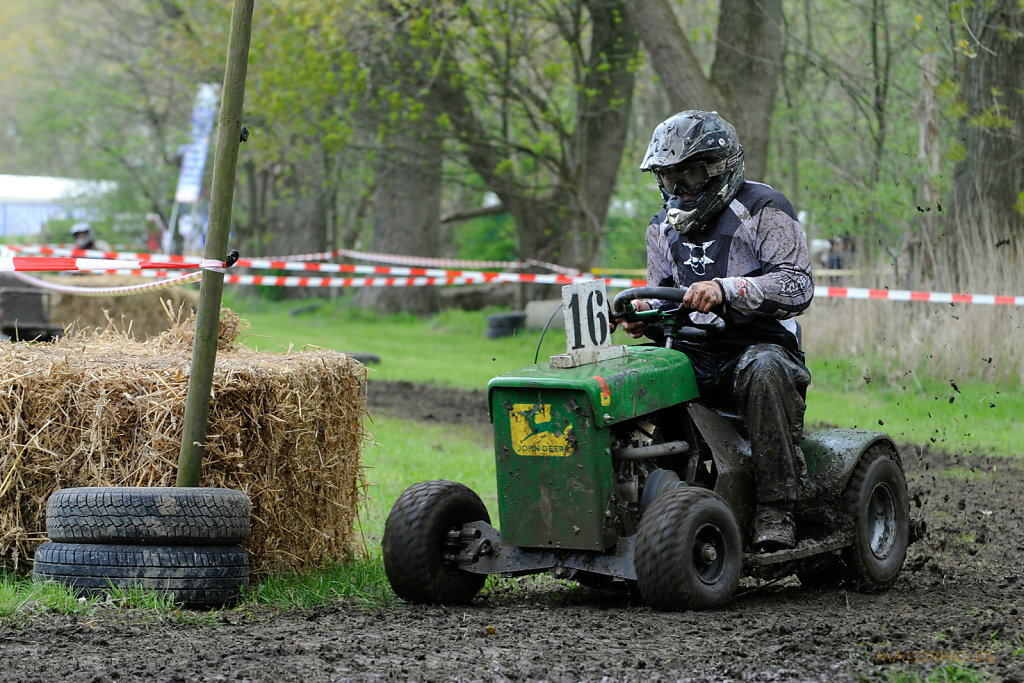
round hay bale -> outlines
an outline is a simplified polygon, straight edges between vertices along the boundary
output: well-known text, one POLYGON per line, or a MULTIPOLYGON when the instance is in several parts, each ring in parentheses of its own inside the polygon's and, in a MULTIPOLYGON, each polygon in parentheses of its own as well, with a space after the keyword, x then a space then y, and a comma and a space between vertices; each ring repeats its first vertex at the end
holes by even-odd
MULTIPOLYGON (((198 285, 184 285, 163 290, 127 295, 84 296, 59 292, 48 292, 50 303, 50 318, 52 323, 81 330, 102 330, 111 322, 121 327, 133 339, 144 340, 157 335, 171 328, 173 324, 166 311, 164 301, 169 309, 176 312, 183 311, 185 315, 198 307, 198 285)), ((146 282, 139 277, 101 274, 81 274, 74 277, 51 275, 42 278, 65 285, 101 288, 137 285, 146 282)))

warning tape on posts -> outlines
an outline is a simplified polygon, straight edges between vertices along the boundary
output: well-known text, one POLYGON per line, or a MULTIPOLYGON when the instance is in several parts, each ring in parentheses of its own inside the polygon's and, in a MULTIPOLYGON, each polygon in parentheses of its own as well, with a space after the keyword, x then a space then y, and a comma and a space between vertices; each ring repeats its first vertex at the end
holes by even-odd
MULTIPOLYGON (((330 277, 243 275, 230 273, 225 276, 225 283, 242 285, 321 288, 344 287, 384 287, 451 286, 487 283, 525 283, 563 285, 590 281, 597 278, 587 276, 571 277, 559 275, 466 271, 445 271, 429 269, 399 268, 388 268, 339 264, 326 264, 338 266, 344 272, 379 274, 387 270, 388 277, 330 277)), ((816 298, 832 298, 899 301, 950 304, 972 304, 1024 306, 1024 296, 1012 296, 843 287, 816 286, 814 292, 816 298)), ((623 278, 604 278, 608 287, 617 289, 647 286, 646 280, 623 278)), ((154 277, 166 277, 173 275, 174 271, 134 271, 115 271, 119 274, 154 277)))
MULTIPOLYGON (((375 253, 344 249, 334 251, 257 259, 241 259, 237 265, 241 267, 281 269, 281 266, 268 264, 326 261, 342 257, 375 262, 427 268, 463 268, 472 269, 491 268, 516 270, 531 267, 540 267, 563 275, 576 276, 583 274, 579 270, 535 259, 524 261, 488 261, 453 259, 375 253)), ((130 259, 142 261, 160 261, 184 264, 196 260, 185 256, 132 252, 109 252, 77 249, 63 245, 52 246, 36 245, 8 245, 8 249, 21 253, 28 253, 46 256, 81 257, 115 259, 130 259)), ((309 271, 320 268, 308 267, 309 271)), ((331 265, 319 263, 315 266, 331 265)))
MULTIPOLYGON (((227 275, 225 281, 233 284, 294 287, 392 287, 472 284, 494 282, 513 283, 518 282, 561 285, 592 281, 593 277, 571 277, 559 275, 546 275, 503 273, 474 273, 467 271, 448 271, 462 274, 443 277, 426 276, 347 278, 314 278, 298 276, 271 276, 227 275)), ((816 286, 815 297, 944 303, 965 303, 1024 306, 1024 297, 1011 296, 925 292, 905 290, 887 290, 816 286)), ((622 278, 604 278, 608 288, 626 288, 647 286, 646 280, 622 278)))
MULTIPOLYGON (((375 277, 325 277, 227 274, 223 280, 227 284, 262 286, 325 288, 344 287, 391 287, 436 286, 500 283, 524 283, 562 285, 593 281, 593 276, 580 276, 574 277, 552 274, 537 274, 409 268, 391 268, 342 264, 326 264, 340 267, 336 272, 360 273, 370 275, 387 275, 375 277)), ((149 277, 165 277, 173 275, 177 271, 145 270, 115 270, 109 272, 113 274, 149 277)), ((646 286, 646 280, 622 278, 606 278, 605 282, 612 288, 624 288, 646 286)))
MULTIPOLYGON (((544 265, 566 271, 571 274, 541 274, 454 270, 431 268, 320 263, 303 260, 308 256, 359 254, 399 259, 415 258, 337 250, 330 253, 269 259, 239 259, 236 265, 245 268, 309 272, 362 274, 382 277, 324 277, 227 274, 225 283, 242 285, 321 288, 361 287, 448 286, 487 283, 525 283, 561 285, 590 281, 596 277, 551 264, 544 265)), ((101 252, 59 248, 10 245, 10 251, 53 255, 74 254, 67 258, 0 257, 0 271, 64 271, 87 270, 155 277, 175 276, 166 283, 155 283, 137 287, 103 288, 103 293, 146 291, 197 281, 202 274, 181 275, 173 270, 197 268, 223 272, 223 262, 179 256, 118 252, 101 252)), ((937 303, 1024 306, 1024 296, 973 294, 827 286, 816 286, 815 297, 937 303)), ((646 286, 646 280, 627 278, 604 278, 608 288, 624 288, 646 286)), ((421 259, 425 262, 456 263, 462 262, 442 259, 421 259)), ((518 262, 466 262, 511 265, 523 265, 518 262)), ((89 289, 77 286, 76 291, 89 289)))
MULTIPOLYGON (((488 261, 451 259, 377 253, 343 249, 330 252, 283 257, 273 261, 323 261, 336 259, 343 257, 359 260, 408 266, 431 268, 454 268, 467 269, 494 268, 512 270, 519 270, 532 267, 538 267, 567 276, 579 276, 584 274, 577 269, 535 259, 529 259, 525 261, 488 261)), ((251 265, 242 267, 265 268, 269 266, 257 265, 251 265)))
POLYGON ((900 301, 906 301, 955 304, 960 303, 1024 306, 1024 296, 949 293, 945 292, 928 292, 908 290, 897 290, 823 286, 815 286, 815 297, 900 301))
POLYGON ((147 261, 119 259, 91 258, 25 257, 12 257, 0 256, 0 272, 80 272, 139 269, 197 268, 207 270, 223 270, 225 264, 220 261, 203 259, 188 263, 147 261))

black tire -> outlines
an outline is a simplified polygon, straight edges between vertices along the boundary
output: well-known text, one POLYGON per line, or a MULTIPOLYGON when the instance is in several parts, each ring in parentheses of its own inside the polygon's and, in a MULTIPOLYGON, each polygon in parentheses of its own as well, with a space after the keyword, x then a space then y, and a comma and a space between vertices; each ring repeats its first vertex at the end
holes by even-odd
POLYGON ((458 552, 459 544, 448 537, 449 532, 469 523, 478 521, 491 522, 486 508, 477 494, 464 485, 450 481, 434 480, 413 485, 398 498, 386 520, 382 542, 384 568, 392 588, 399 597, 411 603, 446 604, 465 604, 470 602, 484 584, 487 575, 470 573, 460 569, 456 563, 445 559, 446 554, 458 552))
POLYGON ((718 608, 730 603, 742 573, 742 541, 735 515, 721 496, 711 490, 695 487, 684 487, 665 492, 654 501, 642 517, 636 538, 634 561, 639 589, 645 602, 653 608, 663 611, 718 608))
POLYGON ((248 583, 249 575, 248 556, 240 546, 171 546, 115 545, 45 542, 36 549, 32 579, 39 581, 49 580, 64 584, 82 595, 104 594, 112 587, 123 588, 137 587, 155 591, 170 597, 176 602, 191 607, 223 606, 235 603, 248 583))
POLYGON ((485 332, 485 337, 490 338, 498 338, 512 336, 518 332, 525 325, 526 315, 523 311, 515 313, 496 314, 488 316, 487 321, 488 326, 485 332))
POLYGON ((85 487, 59 490, 48 498, 46 515, 47 533, 51 541, 74 543, 172 545, 235 545, 247 539, 250 532, 250 501, 243 492, 230 489, 193 487, 85 487))
POLYGON ((843 553, 855 587, 864 590, 886 589, 893 584, 902 568, 909 542, 909 499, 904 474, 885 445, 875 445, 861 457, 844 492, 844 501, 853 526, 853 545, 843 553))

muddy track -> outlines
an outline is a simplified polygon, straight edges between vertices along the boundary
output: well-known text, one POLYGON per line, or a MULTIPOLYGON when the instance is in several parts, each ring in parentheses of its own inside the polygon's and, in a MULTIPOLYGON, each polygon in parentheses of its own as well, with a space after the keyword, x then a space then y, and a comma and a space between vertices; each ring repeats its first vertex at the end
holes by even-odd
POLYGON ((429 385, 419 385, 408 382, 391 382, 374 380, 369 382, 367 391, 368 409, 371 415, 380 414, 442 424, 477 424, 483 427, 488 425, 487 393, 483 390, 455 390, 429 385))
MULTIPOLYGON (((534 579, 504 580, 468 608, 407 606, 369 611, 345 604, 285 613, 225 614, 217 626, 187 626, 146 622, 139 614, 102 613, 87 620, 45 614, 24 624, 0 626, 3 680, 136 680, 579 681, 804 681, 889 680, 898 675, 924 677, 940 666, 963 667, 982 680, 1024 681, 1024 569, 1020 568, 1024 537, 1021 514, 1024 468, 1019 460, 949 454, 913 446, 901 447, 914 505, 928 522, 928 537, 910 548, 903 572, 892 590, 877 594, 802 588, 794 578, 768 584, 745 579, 738 597, 727 609, 715 612, 663 614, 646 609, 632 593, 587 590, 570 583, 534 579)), ((370 411, 430 421, 487 424, 485 392, 455 392, 400 383, 370 383, 370 411)))

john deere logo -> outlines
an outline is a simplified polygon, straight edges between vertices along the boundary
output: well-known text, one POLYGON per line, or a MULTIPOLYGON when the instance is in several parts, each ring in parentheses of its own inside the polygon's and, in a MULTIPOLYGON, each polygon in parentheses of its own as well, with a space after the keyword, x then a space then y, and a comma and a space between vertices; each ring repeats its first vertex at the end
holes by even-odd
POLYGON ((567 426, 560 433, 551 421, 551 404, 514 404, 510 413, 512 443, 515 453, 525 456, 568 456, 572 454, 574 439, 571 439, 572 425, 567 426))

